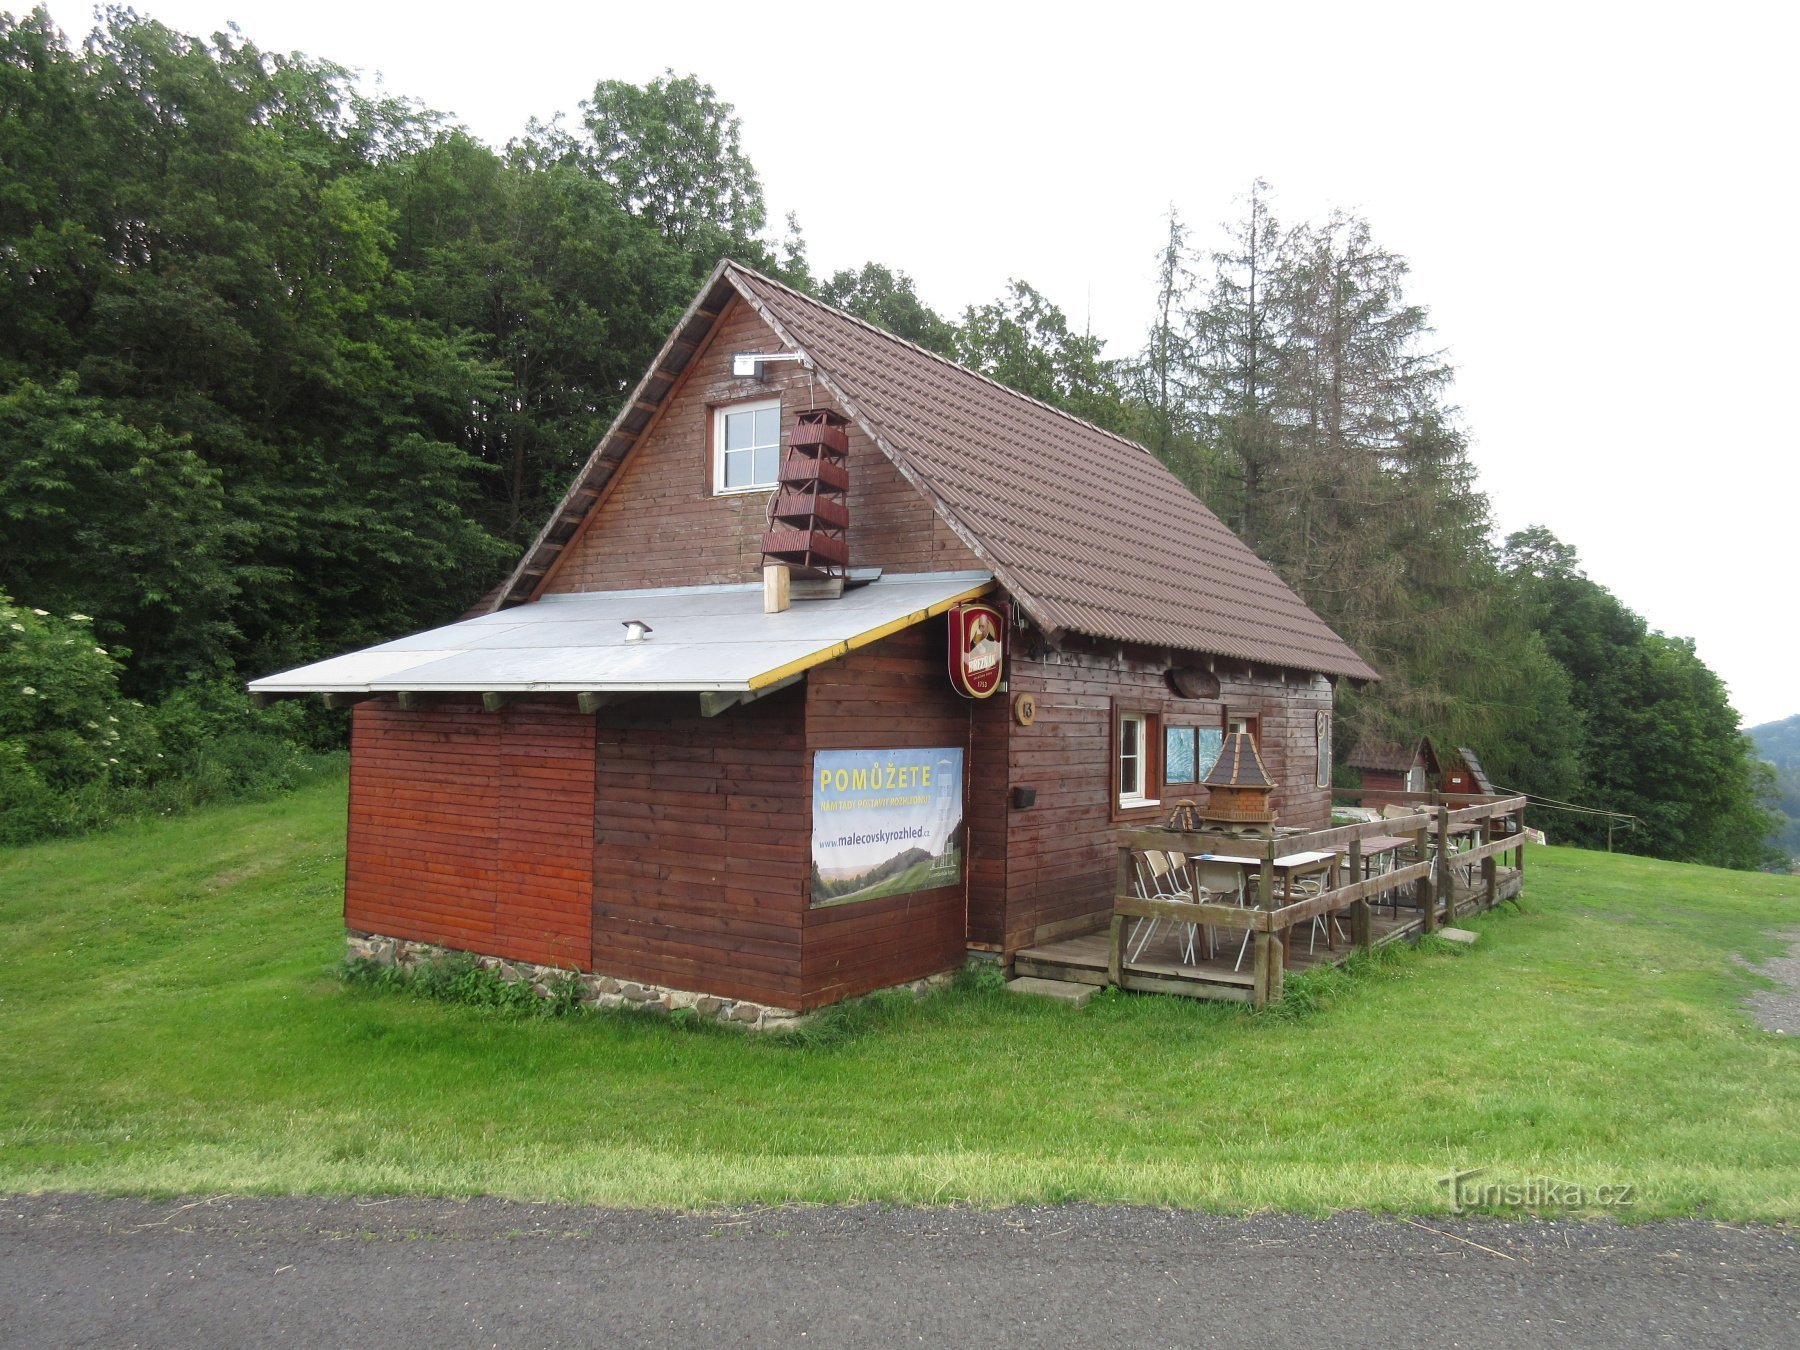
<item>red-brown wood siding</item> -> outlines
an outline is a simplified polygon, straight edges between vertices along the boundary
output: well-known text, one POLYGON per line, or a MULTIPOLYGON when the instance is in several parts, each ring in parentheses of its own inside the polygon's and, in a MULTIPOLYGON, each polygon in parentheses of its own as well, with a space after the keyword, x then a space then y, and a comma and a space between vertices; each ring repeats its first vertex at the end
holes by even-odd
POLYGON ((360 704, 354 712, 345 913, 349 928, 577 969, 589 955, 594 757, 593 721, 560 701, 514 703, 492 714, 469 702, 405 711, 386 701, 360 704))
MULTIPOLYGON (((781 398, 784 446, 799 413, 817 406, 844 413, 797 363, 772 364, 768 382, 731 376, 732 352, 778 350, 778 340, 747 305, 733 300, 647 434, 619 471, 619 477, 544 588, 549 592, 589 591, 752 581, 759 577, 768 492, 713 496, 710 435, 714 409, 722 405, 781 398)), ((852 566, 879 566, 896 573, 977 569, 983 565, 854 422, 850 424, 848 461, 851 475, 849 543, 852 566)))
POLYGON ((990 947, 1004 946, 1005 910, 1008 882, 1009 835, 1015 814, 1010 805, 1010 789, 1015 780, 1010 767, 1009 749, 1012 730, 1011 694, 1001 691, 970 706, 970 791, 967 804, 969 888, 967 941, 990 947))
MULTIPOLYGON (((1011 691, 1034 693, 1039 711, 1032 727, 1011 727, 1008 759, 1012 784, 1037 788, 1035 806, 1010 812, 1003 937, 999 939, 1008 953, 1059 932, 1077 930, 1111 911, 1118 831, 1111 726, 1115 708, 1144 712, 1166 721, 1219 726, 1224 705, 1253 709, 1261 719, 1260 753, 1271 779, 1282 786, 1271 798, 1282 824, 1322 827, 1329 820, 1329 790, 1314 787, 1316 768, 1315 712, 1331 708, 1332 690, 1324 678, 1292 674, 1284 685, 1277 676, 1229 673, 1221 666, 1218 699, 1179 700, 1163 677, 1168 663, 1100 653, 1032 651, 1017 643, 1010 676, 1011 691)), ((1159 805, 1124 817, 1155 823, 1165 816, 1177 788, 1159 805)))
MULTIPOLYGON (((972 751, 970 705, 950 688, 946 666, 946 622, 938 617, 810 672, 807 683, 806 740, 807 751, 955 747, 965 750, 965 828, 993 829, 995 806, 1007 789, 1002 765, 985 762, 972 751)), ((806 910, 803 955, 803 1006, 811 1007, 958 967, 965 957, 967 886, 971 873, 965 852, 965 881, 955 886, 806 910)), ((807 800, 808 846, 810 852, 810 781, 807 800)))
POLYGON ((711 718, 701 717, 693 695, 644 698, 598 714, 599 761, 594 823, 593 968, 605 974, 787 1007, 800 1006, 803 896, 811 848, 803 730, 803 692, 798 686, 711 718))

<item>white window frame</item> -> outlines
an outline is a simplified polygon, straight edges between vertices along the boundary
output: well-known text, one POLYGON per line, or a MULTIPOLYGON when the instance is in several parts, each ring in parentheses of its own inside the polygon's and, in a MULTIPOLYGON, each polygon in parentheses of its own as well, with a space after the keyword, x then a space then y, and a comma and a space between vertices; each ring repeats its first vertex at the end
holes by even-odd
MULTIPOLYGON (((736 495, 754 492, 767 492, 778 486, 781 456, 780 399, 722 405, 714 409, 712 433, 713 457, 713 495, 736 495), (774 443, 776 466, 775 474, 767 481, 725 486, 726 457, 726 423, 730 416, 772 411, 776 413, 776 438, 774 443)), ((757 446, 749 447, 754 473, 754 451, 757 446)))
POLYGON ((1121 809, 1159 805, 1159 799, 1150 796, 1148 790, 1148 772, 1153 761, 1149 742, 1151 721, 1148 714, 1140 712, 1121 712, 1118 717, 1116 768, 1118 791, 1118 804, 1121 809), (1126 728, 1127 724, 1136 724, 1135 787, 1127 788, 1126 728))

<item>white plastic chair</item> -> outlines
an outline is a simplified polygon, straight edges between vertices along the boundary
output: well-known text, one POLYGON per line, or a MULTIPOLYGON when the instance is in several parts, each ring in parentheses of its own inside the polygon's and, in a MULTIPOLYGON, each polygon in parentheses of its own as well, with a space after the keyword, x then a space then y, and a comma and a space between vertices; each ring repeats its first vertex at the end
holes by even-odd
MULTIPOLYGON (((1195 903, 1208 898, 1207 893, 1195 885, 1188 871, 1185 857, 1158 850, 1142 850, 1133 853, 1135 885, 1141 899, 1172 903, 1195 903)), ((1127 960, 1136 962, 1164 921, 1155 916, 1139 919, 1128 948, 1127 960)), ((1185 964, 1195 964, 1195 924, 1179 925, 1185 930, 1181 950, 1185 964)))
MULTIPOLYGON (((1231 895, 1242 909, 1254 908, 1248 902, 1244 869, 1239 864, 1203 858, 1194 860, 1194 873, 1197 884, 1211 894, 1231 895)), ((1240 968, 1249 946, 1252 930, 1246 926, 1234 967, 1234 972, 1240 968)))

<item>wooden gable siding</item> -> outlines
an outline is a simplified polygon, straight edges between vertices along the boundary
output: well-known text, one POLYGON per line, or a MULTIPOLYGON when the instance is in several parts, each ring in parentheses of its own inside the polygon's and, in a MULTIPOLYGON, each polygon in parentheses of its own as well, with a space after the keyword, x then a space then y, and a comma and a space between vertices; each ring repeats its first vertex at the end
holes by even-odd
POLYGON ((701 717, 692 695, 646 697, 598 713, 599 764, 593 822, 593 967, 609 975, 787 1007, 800 1006, 803 897, 810 856, 810 816, 803 729, 803 692, 798 686, 712 718, 701 717))
POLYGON ((594 725, 571 706, 549 701, 513 703, 492 714, 470 701, 405 712, 387 702, 365 702, 354 710, 345 911, 347 927, 543 964, 580 968, 590 952, 592 802, 594 791, 594 725))
MULTIPOLYGON (((746 582, 759 578, 768 493, 713 496, 710 436, 714 409, 722 405, 781 398, 784 446, 800 412, 817 406, 844 413, 797 363, 772 364, 767 382, 731 376, 733 352, 780 350, 776 337, 740 299, 731 304, 599 504, 544 585, 545 593, 746 582)), ((849 542, 852 566, 879 566, 896 573, 979 569, 981 562, 855 423, 850 424, 849 542)))
MULTIPOLYGON (((995 804, 1005 793, 1003 769, 980 762, 970 749, 970 705, 950 688, 946 666, 946 621, 937 617, 808 673, 805 739, 808 751, 956 747, 964 749, 965 830, 979 832, 989 850, 1000 844, 984 837, 994 831, 995 804)), ((810 1008, 961 966, 965 954, 967 889, 972 875, 966 850, 963 883, 902 895, 806 910, 803 961, 804 1006, 810 1008)), ((806 804, 810 856, 811 784, 808 780, 806 804)))
POLYGON ((1111 909, 1117 858, 1116 832, 1128 818, 1158 824, 1181 789, 1172 787, 1159 805, 1122 816, 1116 810, 1112 721, 1115 709, 1144 712, 1174 722, 1219 726, 1226 706, 1253 711, 1260 719, 1259 750, 1271 779, 1281 786, 1272 798, 1282 824, 1322 828, 1329 820, 1329 790, 1316 788, 1316 711, 1331 708, 1332 689, 1321 679, 1282 684, 1278 677, 1221 673, 1218 699, 1191 700, 1176 698, 1164 679, 1166 663, 1105 654, 1050 650, 1015 655, 1009 679, 1012 693, 1034 693, 1038 709, 1034 725, 1010 729, 1008 761, 1012 783, 1037 789, 1035 805, 1011 812, 1002 944, 1006 952, 1095 924, 1111 909))

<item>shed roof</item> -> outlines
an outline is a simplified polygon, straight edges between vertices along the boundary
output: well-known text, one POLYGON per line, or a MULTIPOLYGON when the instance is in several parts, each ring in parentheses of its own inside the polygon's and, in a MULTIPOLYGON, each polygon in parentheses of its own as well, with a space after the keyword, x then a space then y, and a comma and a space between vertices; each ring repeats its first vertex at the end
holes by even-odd
POLYGON ((500 611, 253 681, 249 688, 258 693, 757 691, 916 623, 991 589, 992 577, 982 572, 888 574, 831 602, 798 602, 782 613, 764 614, 761 583, 547 595, 535 604, 500 611), (652 631, 642 641, 626 641, 626 624, 637 619, 652 631))
POLYGON ((1480 760, 1470 747, 1455 747, 1454 753, 1462 762, 1472 776, 1479 791, 1484 794, 1492 795, 1495 791, 1480 760))
POLYGON ((1416 740, 1401 742, 1387 742, 1366 740, 1358 744, 1345 761, 1351 767, 1360 769, 1403 773, 1420 763, 1431 773, 1439 772, 1439 761, 1428 737, 1421 737, 1416 740))
POLYGON ((1149 451, 730 261, 721 263, 495 602, 500 607, 524 602, 635 444, 671 384, 734 295, 750 305, 790 350, 800 353, 826 389, 980 558, 1038 625, 1047 630, 1198 652, 1359 679, 1380 677, 1149 451))

